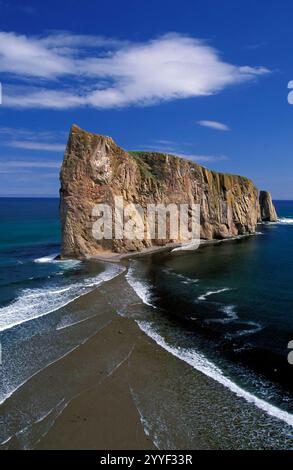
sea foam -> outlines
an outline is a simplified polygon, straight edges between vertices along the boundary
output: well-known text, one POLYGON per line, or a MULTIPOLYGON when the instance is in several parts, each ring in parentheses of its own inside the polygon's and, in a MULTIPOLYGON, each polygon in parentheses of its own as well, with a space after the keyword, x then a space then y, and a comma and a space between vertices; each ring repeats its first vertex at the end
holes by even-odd
POLYGON ((36 263, 49 263, 55 261, 55 260, 58 255, 58 253, 55 253, 50 255, 38 258, 37 258, 33 261, 36 263))
POLYGON ((56 259, 57 255, 58 256, 58 252, 53 254, 42 257, 34 259, 34 263, 40 263, 38 264, 49 263, 53 263, 60 267, 64 269, 71 269, 81 264, 81 260, 67 259, 64 260, 56 259))
POLYGON ((279 224, 283 224, 288 225, 293 224, 293 218, 287 217, 281 217, 283 218, 278 218, 278 219, 277 223, 279 224))
POLYGON ((125 276, 128 283, 133 289, 141 300, 142 300, 144 304, 154 307, 151 302, 151 298, 150 289, 147 283, 140 280, 136 277, 137 273, 134 274, 135 268, 134 264, 131 264, 125 276))
POLYGON ((46 288, 23 289, 17 298, 7 306, 0 308, 0 332, 29 321, 41 317, 59 309, 67 305, 81 296, 84 295, 100 285, 112 279, 124 271, 124 267, 114 264, 107 264, 104 271, 95 277, 87 278, 81 281, 71 283, 65 287, 56 285, 55 287, 49 286, 46 288))
POLYGON ((221 312, 226 316, 223 318, 212 318, 208 320, 205 321, 208 323, 212 322, 215 323, 220 323, 224 324, 236 321, 238 318, 238 316, 236 312, 236 306, 234 305, 226 305, 221 308, 221 312))
MULTIPOLYGON (((211 362, 202 354, 193 349, 188 349, 169 345, 165 340, 148 322, 144 321, 136 320, 136 322, 142 331, 155 341, 160 346, 171 354, 222 385, 241 398, 254 405, 269 415, 282 421, 293 427, 293 415, 257 397, 239 386, 230 379, 224 375, 221 369, 211 362)), ((131 286, 144 303, 151 305, 149 301, 150 297, 149 289, 146 283, 137 280, 134 275, 134 265, 127 273, 126 278, 131 286)), ((225 313, 232 319, 236 313, 232 305, 225 313)), ((210 291, 202 297, 214 294, 229 290, 229 288, 224 288, 217 291, 210 291)))
POLYGON ((231 290, 231 288, 226 287, 228 288, 223 288, 213 291, 208 291, 204 294, 200 295, 198 298, 198 300, 204 301, 209 296, 221 293, 227 291, 231 290))
POLYGON ((143 331, 159 345, 171 354, 222 385, 227 388, 239 397, 254 405, 269 415, 282 421, 291 426, 293 426, 293 415, 257 397, 239 386, 223 374, 222 370, 210 361, 202 354, 192 349, 187 349, 169 345, 165 340, 148 322, 142 321, 136 321, 141 330, 143 331))

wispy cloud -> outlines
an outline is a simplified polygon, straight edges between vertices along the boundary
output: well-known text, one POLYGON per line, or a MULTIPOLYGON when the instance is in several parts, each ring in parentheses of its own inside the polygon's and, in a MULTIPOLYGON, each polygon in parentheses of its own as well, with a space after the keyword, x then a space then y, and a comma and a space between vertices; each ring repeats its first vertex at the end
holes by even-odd
MULTIPOLYGON (((17 171, 27 170, 42 169, 59 169, 61 165, 61 162, 46 160, 40 160, 36 161, 32 160, 26 161, 28 160, 8 160, 0 162, 0 173, 9 173, 17 171)), ((56 173, 55 174, 56 177, 56 173)))
POLYGON ((199 120, 201 121, 197 121, 197 124, 203 127, 205 127, 221 131, 229 131, 230 129, 231 128, 227 125, 223 123, 217 121, 205 120, 199 120))
MULTIPOLYGON (((144 151, 156 152, 174 155, 185 159, 193 161, 197 163, 204 163, 225 161, 229 160, 229 157, 225 155, 206 155, 194 153, 184 152, 177 150, 179 148, 180 144, 174 142, 172 147, 166 144, 165 146, 164 144, 160 145, 155 143, 160 141, 156 141, 151 146, 150 144, 144 145, 139 145, 138 148, 141 148, 141 151, 146 150, 144 151)), ((167 141, 162 141, 165 142, 167 141)))
POLYGON ((47 47, 57 47, 60 51, 60 44, 64 52, 71 54, 74 52, 76 54, 80 53, 82 49, 91 48, 102 48, 104 47, 113 49, 118 48, 129 45, 129 41, 117 39, 117 38, 101 36, 89 35, 83 35, 73 34, 67 31, 63 31, 57 30, 56 32, 52 31, 51 34, 46 37, 39 38, 41 44, 47 47), (72 49, 65 50, 64 47, 68 47, 72 49), (80 48, 74 50, 75 47, 80 48))
POLYGON ((0 32, 0 71, 7 76, 8 87, 4 82, 3 105, 18 108, 41 108, 64 109, 89 106, 102 109, 138 105, 143 106, 152 105, 160 102, 215 94, 229 86, 252 80, 269 72, 266 67, 239 66, 224 61, 218 51, 204 42, 195 38, 174 33, 167 34, 147 42, 134 43, 96 36, 76 35, 64 32, 56 32, 44 37, 31 37, 14 33, 0 32), (34 81, 29 87, 24 81, 29 78, 34 81))
POLYGON ((200 163, 205 163, 214 162, 225 161, 229 160, 229 157, 224 155, 207 155, 187 154, 181 154, 177 156, 180 156, 189 160, 191 160, 200 163))
POLYGON ((64 152, 66 140, 66 133, 60 132, 32 130, 28 129, 5 127, 0 127, 0 136, 4 136, 5 140, 1 143, 6 147, 8 147, 26 150, 50 152, 64 152))
POLYGON ((259 49, 268 45, 270 43, 267 41, 263 41, 261 42, 247 45, 243 48, 250 50, 254 50, 259 49))
POLYGON ((193 162, 198 163, 204 163, 217 162, 230 160, 227 156, 223 155, 210 155, 194 154, 184 153, 177 152, 175 155, 182 158, 193 161, 193 162))
POLYGON ((175 142, 171 140, 159 139, 160 140, 156 140, 155 142, 160 145, 173 145, 177 142, 175 142))
POLYGON ((8 143, 7 142, 7 146, 20 149, 29 150, 39 151, 54 152, 62 152, 65 150, 65 146, 62 144, 42 143, 43 142, 22 141, 12 141, 8 143))
POLYGON ((4 135, 6 137, 17 139, 35 140, 39 139, 48 141, 65 140, 67 136, 67 132, 32 129, 21 128, 0 126, 0 135, 4 135))

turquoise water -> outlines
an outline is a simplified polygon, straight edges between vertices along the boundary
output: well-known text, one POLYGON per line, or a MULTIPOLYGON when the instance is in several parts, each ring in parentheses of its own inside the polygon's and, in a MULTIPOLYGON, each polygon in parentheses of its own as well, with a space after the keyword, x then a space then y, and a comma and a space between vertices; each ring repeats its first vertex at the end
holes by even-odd
POLYGON ((54 247, 58 250, 60 239, 59 206, 59 200, 51 198, 36 199, 34 198, 0 198, 0 239, 1 253, 4 251, 8 253, 19 250, 20 255, 25 255, 25 247, 35 248, 38 254, 40 252, 39 248, 54 247))
MULTIPOLYGON (((293 366, 287 362, 288 342, 293 339, 293 297, 292 284, 293 252, 291 246, 293 239, 293 202, 276 202, 279 219, 278 223, 259 225, 257 235, 201 248, 193 253, 160 253, 131 261, 127 279, 146 304, 155 307, 146 309, 146 313, 139 318, 145 331, 172 349, 180 356, 180 351, 198 351, 219 368, 235 383, 262 399, 286 411, 292 412, 292 382, 293 366)), ((96 286, 114 277, 119 271, 119 267, 100 263, 84 263, 73 260, 61 261, 53 260, 59 251, 60 237, 58 199, 0 199, 0 340, 2 345, 4 362, 1 368, 0 402, 12 394, 32 373, 69 350, 74 345, 63 338, 60 344, 48 344, 48 349, 36 354, 29 341, 24 355, 16 346, 26 338, 37 338, 39 330, 43 332, 58 319, 62 321, 62 307, 89 292, 96 286), (17 364, 22 364, 22 373, 17 368, 17 364), (30 363, 26 365, 26 357, 30 357, 30 363)), ((90 312, 74 312, 75 319, 86 317, 90 312)))
POLYGON ((18 298, 23 288, 38 288, 48 281, 48 276, 56 276, 60 270, 57 264, 49 263, 37 263, 38 259, 48 255, 52 256, 59 253, 60 233, 58 199, 36 199, 0 198, 0 205, 0 306, 6 305, 18 298))
MULTIPOLYGON (((26 414, 17 410, 30 406, 29 400, 25 400, 17 405, 13 404, 17 391, 36 374, 76 348, 94 334, 96 326, 84 320, 98 314, 98 309, 94 302, 85 309, 74 303, 77 299, 81 300, 97 287, 113 278, 123 269, 119 266, 107 265, 103 263, 82 262, 75 260, 58 261, 54 260, 60 249, 59 199, 0 199, 0 233, 1 240, 0 263, 0 340, 2 352, 0 371, 0 406, 10 400, 12 413, 0 412, 0 444, 11 431, 19 426, 25 427, 31 423, 30 413, 26 414), (13 419, 14 413, 19 413, 22 418, 13 419), (80 323, 80 327, 71 329, 72 325, 80 323)), ((41 399, 45 410, 50 404, 50 398, 44 395, 41 399)), ((44 410, 41 406, 41 411, 36 409, 37 421, 44 410)), ((30 396, 33 402, 33 390, 30 396)))

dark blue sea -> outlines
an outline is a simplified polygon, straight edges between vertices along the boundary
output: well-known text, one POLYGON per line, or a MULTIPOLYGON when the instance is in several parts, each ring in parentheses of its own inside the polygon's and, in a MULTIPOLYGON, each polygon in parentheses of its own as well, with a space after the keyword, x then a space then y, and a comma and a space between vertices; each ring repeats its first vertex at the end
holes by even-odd
MULTIPOLYGON (((136 318, 139 326, 163 348, 205 374, 272 415, 292 424, 293 365, 288 362, 288 344, 293 338, 293 201, 275 201, 279 219, 277 223, 260 224, 256 235, 201 247, 196 252, 163 252, 129 261, 126 279, 148 308, 136 318)), ((89 336, 89 332, 81 329, 74 336, 65 335, 57 341, 50 331, 69 331, 71 326, 91 317, 91 311, 73 313, 76 300, 105 284, 121 272, 121 266, 108 263, 81 262, 76 260, 60 261, 54 259, 59 252, 60 235, 58 199, 17 199, 1 198, 0 203, 0 338, 2 348, 0 402, 5 403, 32 376, 48 364, 57 360, 89 336), (46 347, 35 349, 34 345, 40 333, 46 333, 46 347), (63 308, 72 305, 72 311, 63 315, 63 308)), ((5 442, 12 432, 4 428, 1 442, 5 442)))

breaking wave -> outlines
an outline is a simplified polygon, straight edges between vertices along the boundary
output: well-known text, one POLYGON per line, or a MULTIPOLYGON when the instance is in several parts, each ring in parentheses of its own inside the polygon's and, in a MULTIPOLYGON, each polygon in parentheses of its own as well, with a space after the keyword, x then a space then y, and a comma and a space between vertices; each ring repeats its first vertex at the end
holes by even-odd
POLYGON ((221 323, 223 324, 232 322, 238 319, 238 316, 236 312, 236 306, 234 305, 226 305, 221 308, 221 312, 226 316, 223 318, 214 318, 207 320, 207 323, 211 322, 216 323, 221 323))
POLYGON ((103 272, 96 276, 87 278, 76 282, 72 282, 64 287, 59 285, 49 286, 45 288, 23 289, 15 300, 7 306, 0 308, 0 331, 4 331, 13 327, 48 314, 65 306, 81 296, 89 292, 93 289, 119 275, 126 268, 112 264, 107 264, 103 272))
POLYGON ((278 218, 278 219, 277 223, 279 224, 283 224, 288 225, 293 224, 293 218, 287 217, 281 217, 283 218, 278 218))
POLYGON ((281 420, 291 426, 293 426, 293 415, 257 397, 239 386, 223 374, 222 370, 210 361, 202 354, 193 349, 189 349, 173 346, 167 343, 165 339, 147 322, 143 321, 136 321, 141 330, 147 334, 151 338, 160 346, 174 356, 188 364, 195 369, 199 371, 227 388, 239 397, 243 398, 247 402, 252 404, 274 418, 281 420))
POLYGON ((146 281, 142 281, 137 278, 137 272, 135 272, 135 265, 132 263, 129 268, 127 273, 125 277, 126 277, 128 284, 131 286, 138 296, 143 302, 145 304, 149 306, 154 307, 151 302, 151 296, 150 289, 146 281))
POLYGON ((198 300, 204 301, 209 296, 221 293, 227 291, 231 290, 231 288, 223 288, 213 291, 208 291, 204 294, 203 294, 198 297, 198 300))

